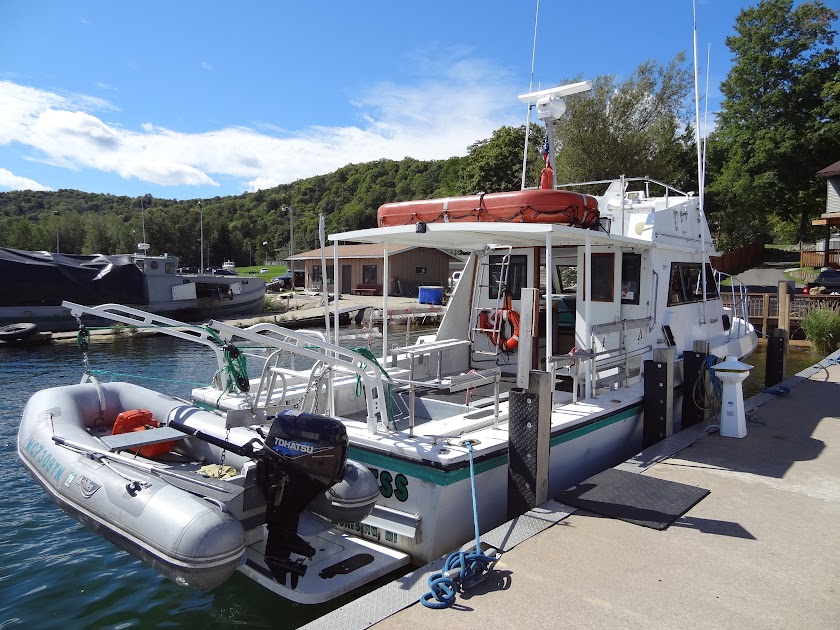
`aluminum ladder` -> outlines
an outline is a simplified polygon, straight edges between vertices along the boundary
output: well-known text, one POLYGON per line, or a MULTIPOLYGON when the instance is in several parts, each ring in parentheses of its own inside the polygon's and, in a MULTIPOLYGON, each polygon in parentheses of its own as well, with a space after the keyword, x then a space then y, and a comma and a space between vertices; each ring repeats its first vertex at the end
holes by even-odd
POLYGON ((471 320, 472 326, 470 330, 471 351, 470 362, 471 366, 477 363, 486 363, 491 360, 498 365, 499 346, 491 344, 492 350, 477 350, 475 342, 482 333, 498 339, 502 325, 502 317, 496 317, 490 327, 481 326, 480 312, 491 310, 486 307, 478 306, 484 289, 496 288, 495 310, 490 312, 498 312, 503 308, 507 287, 507 282, 511 256, 512 246, 501 246, 494 248, 489 248, 483 252, 478 262, 477 280, 473 287, 471 320), (494 267, 498 268, 498 275, 497 282, 493 282, 492 272, 494 267), (501 262, 492 262, 492 258, 501 256, 501 262))

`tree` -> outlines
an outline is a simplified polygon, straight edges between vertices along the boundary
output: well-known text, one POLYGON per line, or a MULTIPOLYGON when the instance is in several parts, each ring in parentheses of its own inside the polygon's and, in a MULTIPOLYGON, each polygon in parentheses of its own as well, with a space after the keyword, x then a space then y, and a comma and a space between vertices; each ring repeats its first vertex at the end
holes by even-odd
POLYGON ((696 145, 690 135, 683 133, 684 121, 689 119, 688 97, 692 86, 691 74, 686 64, 685 55, 680 53, 666 65, 661 66, 651 61, 642 62, 631 76, 620 82, 616 76, 599 76, 593 81, 593 90, 567 98, 568 110, 555 126, 556 170, 558 182, 613 179, 622 174, 629 176, 649 176, 675 185, 696 187, 696 145))
MULTIPOLYGON (((505 126, 495 131, 490 139, 478 141, 468 148, 468 155, 461 168, 459 185, 461 194, 474 194, 480 192, 496 192, 520 190, 522 182, 522 160, 525 143, 525 125, 516 128, 505 126)), ((529 163, 534 166, 538 160, 538 149, 543 143, 544 131, 533 124, 529 142, 529 163)), ((537 186, 539 173, 532 168, 525 186, 537 186)))
POLYGON ((804 239, 810 230, 810 220, 824 208, 824 183, 813 177, 817 171, 835 161, 840 153, 840 118, 837 101, 840 90, 840 68, 832 23, 838 15, 819 1, 804 2, 794 9, 792 0, 762 0, 757 6, 741 11, 735 23, 736 34, 727 38, 726 44, 734 54, 734 65, 720 88, 724 96, 715 130, 709 140, 709 209, 716 214, 721 226, 722 246, 744 244, 776 223, 779 233, 786 231, 784 224, 796 226, 799 239, 804 239))

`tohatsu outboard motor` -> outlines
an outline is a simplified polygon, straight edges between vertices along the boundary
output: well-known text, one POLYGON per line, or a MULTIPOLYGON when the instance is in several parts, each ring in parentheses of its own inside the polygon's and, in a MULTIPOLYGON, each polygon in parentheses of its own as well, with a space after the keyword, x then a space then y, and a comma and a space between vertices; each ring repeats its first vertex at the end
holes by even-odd
POLYGON ((290 560, 290 554, 295 553, 311 559, 316 550, 297 534, 300 514, 315 497, 343 480, 347 458, 348 440, 345 426, 334 418, 292 410, 283 410, 274 417, 265 442, 271 452, 260 458, 258 473, 267 501, 266 519, 268 532, 265 551, 265 561, 278 583, 286 585, 286 575, 290 574, 291 588, 296 588, 299 576, 305 575, 306 567, 301 560, 290 560))

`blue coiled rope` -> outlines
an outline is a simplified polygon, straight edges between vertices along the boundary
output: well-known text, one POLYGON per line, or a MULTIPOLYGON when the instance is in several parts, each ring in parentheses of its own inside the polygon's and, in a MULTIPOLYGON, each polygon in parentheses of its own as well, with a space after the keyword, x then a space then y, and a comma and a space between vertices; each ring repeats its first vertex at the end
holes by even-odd
POLYGON ((706 355, 705 366, 708 371, 713 390, 719 399, 722 393, 723 385, 719 378, 715 374, 714 367, 719 359, 713 354, 706 355))
POLYGON ((423 605, 429 608, 438 609, 449 607, 454 603, 456 595, 463 583, 468 586, 481 581, 497 562, 499 557, 498 553, 492 556, 485 555, 481 550, 477 511, 472 443, 466 440, 469 457, 470 473, 473 508, 473 516, 476 542, 474 550, 454 552, 448 556, 442 571, 434 573, 428 579, 430 591, 422 596, 420 600, 423 605))

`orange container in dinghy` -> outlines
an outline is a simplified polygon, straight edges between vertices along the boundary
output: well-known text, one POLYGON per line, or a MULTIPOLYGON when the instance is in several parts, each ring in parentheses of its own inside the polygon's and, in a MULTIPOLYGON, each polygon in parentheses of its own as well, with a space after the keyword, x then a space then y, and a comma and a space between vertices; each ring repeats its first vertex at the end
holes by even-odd
POLYGON ((432 223, 459 222, 497 222, 558 223, 581 227, 590 227, 597 223, 599 216, 598 203, 595 197, 575 192, 556 190, 531 189, 527 190, 384 204, 378 209, 378 227, 384 227, 413 224, 420 222, 432 223))
MULTIPOLYGON (((158 427, 159 423, 154 419, 151 411, 144 409, 126 410, 119 414, 116 419, 112 431, 113 435, 145 430, 158 427)), ((144 457, 151 458, 161 455, 170 451, 174 446, 174 442, 169 441, 148 445, 138 449, 130 449, 144 457)))

